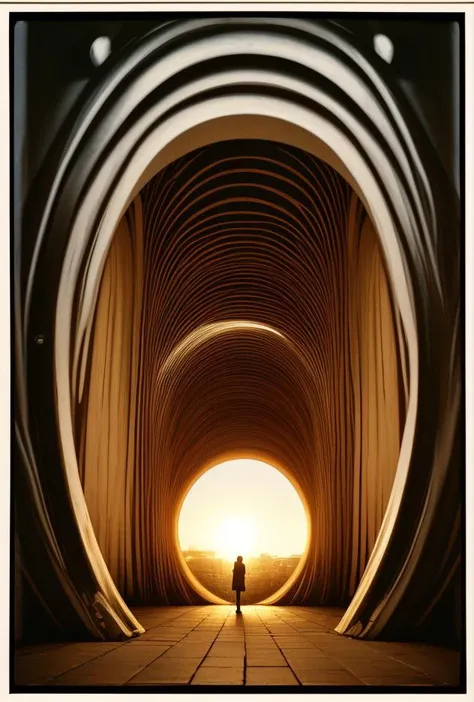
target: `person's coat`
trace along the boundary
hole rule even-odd
[[[244,563],[240,563],[236,561],[234,563],[232,585],[232,590],[236,590],[245,591],[245,577],[246,569]]]

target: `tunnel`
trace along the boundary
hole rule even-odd
[[[374,228],[346,180],[310,155],[277,143],[256,140],[219,142],[175,161],[150,180],[133,202],[115,233],[103,274],[91,346],[91,366],[87,401],[84,392],[79,461],[85,497],[98,540],[115,582],[128,597],[143,602],[186,602],[194,600],[177,562],[173,528],[178,502],[187,486],[204,467],[230,455],[262,456],[282,467],[297,481],[307,502],[313,535],[306,570],[283,601],[347,602],[361,576],[374,545],[389,498],[399,455],[405,408],[399,408],[399,380],[403,363],[397,356],[396,321]],[[121,308],[132,289],[142,309],[140,334],[132,333],[137,307]],[[136,572],[127,561],[125,539],[129,530],[138,560]],[[126,486],[128,471],[141,486],[137,504],[127,504],[136,488]],[[113,507],[122,503],[132,523],[123,529],[123,513]],[[101,468],[105,464],[117,466],[107,479]],[[124,542],[118,546],[109,534],[123,534]],[[352,435],[362,435],[363,446],[355,447]],[[360,524],[360,532],[351,536],[353,519]],[[355,413],[363,427],[351,424]],[[369,394],[373,408],[363,406]],[[114,456],[103,456],[108,445]],[[372,383],[380,392],[369,392]],[[151,572],[151,564],[163,571]]]
[[[178,509],[197,477],[219,462],[248,456],[272,464],[293,482],[308,512],[309,540],[303,560],[288,583],[267,601],[273,605],[337,605],[346,608],[337,633],[363,638],[398,638],[412,635],[440,616],[437,608],[458,586],[461,569],[459,283],[459,201],[434,147],[382,59],[368,59],[366,49],[336,23],[283,17],[183,18],[138,33],[105,62],[64,124],[25,202],[15,263],[16,446],[15,523],[19,556],[28,584],[42,604],[44,628],[109,641],[144,633],[128,606],[218,603],[185,568],[177,538]]]

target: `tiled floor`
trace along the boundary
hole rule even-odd
[[[124,643],[75,643],[22,647],[15,657],[15,681],[17,685],[67,686],[254,685],[258,686],[339,685],[363,686],[367,685],[452,686],[457,684],[459,657],[454,651],[424,644],[358,641],[337,635],[333,630],[343,611],[332,608],[275,607],[253,606],[244,607],[242,616],[236,616],[234,608],[229,606],[208,606],[204,607],[155,607],[135,609],[135,613],[147,631],[142,636]]]

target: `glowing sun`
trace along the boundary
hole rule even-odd
[[[247,517],[242,517],[236,516],[227,518],[219,524],[214,536],[214,542],[217,556],[229,560],[234,560],[240,553],[247,554],[253,553],[256,539],[256,526],[254,520]]]
[[[201,476],[191,488],[183,503],[179,519],[178,532],[179,543],[182,551],[207,552],[215,557],[234,561],[239,554],[245,559],[249,557],[258,557],[262,554],[287,557],[304,553],[307,536],[307,521],[304,507],[296,490],[286,477],[272,466],[261,461],[248,459],[238,459],[226,462],[214,467]]]

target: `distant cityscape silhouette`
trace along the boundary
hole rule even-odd
[[[294,554],[290,556],[280,556],[273,554],[262,553],[259,557],[245,557],[247,569],[246,578],[246,590],[242,595],[242,605],[255,604],[274,594],[279,588],[283,586],[293,573],[301,558],[302,554]],[[217,557],[214,551],[194,549],[182,550],[185,560],[192,573],[203,586],[214,594],[230,602],[234,601],[236,595],[232,591],[232,564],[228,559]]]

